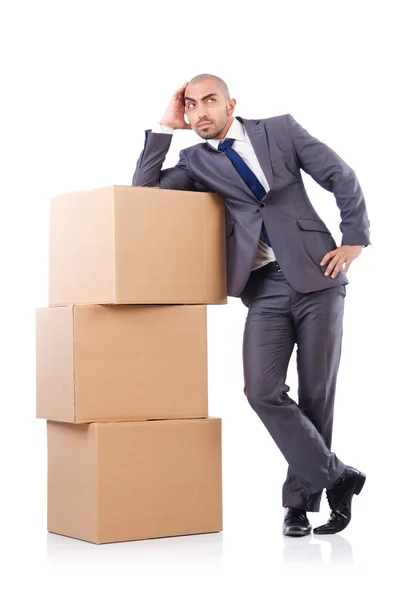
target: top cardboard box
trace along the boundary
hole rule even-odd
[[[93,190],[68,193],[51,198],[50,203],[49,292],[49,307],[76,304],[227,304],[225,217],[223,199],[216,194],[167,190],[157,188],[122,186],[117,185]]]

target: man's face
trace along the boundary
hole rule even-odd
[[[215,83],[211,80],[187,86],[185,92],[185,112],[192,129],[203,139],[222,139],[230,126],[233,119],[232,114],[234,109],[235,101],[231,99],[227,101],[217,88]]]

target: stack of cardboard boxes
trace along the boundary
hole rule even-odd
[[[227,303],[224,206],[221,197],[211,194],[122,186],[111,187],[56,196],[50,202],[49,305],[36,311],[37,417],[47,419],[48,463],[48,531],[98,543],[222,531],[222,488],[221,419],[208,416],[207,341],[206,305]]]

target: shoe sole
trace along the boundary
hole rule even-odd
[[[285,536],[292,537],[301,537],[306,536],[311,534],[312,530],[312,528],[310,528],[306,531],[296,531],[292,530],[288,531],[283,531],[283,535]]]

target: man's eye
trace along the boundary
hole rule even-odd
[[[188,103],[187,105],[186,103],[186,108],[190,108],[191,106],[195,106],[194,105],[193,103]],[[206,100],[211,101],[215,101],[215,99],[213,98],[209,98]]]

